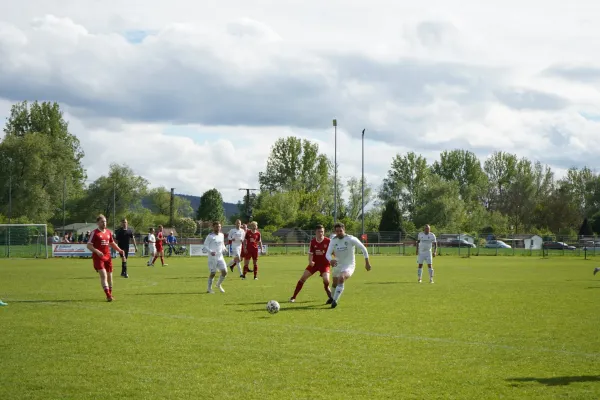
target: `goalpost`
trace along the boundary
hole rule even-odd
[[[0,224],[0,258],[49,258],[49,250],[46,224]]]

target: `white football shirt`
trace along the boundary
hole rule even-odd
[[[365,246],[361,243],[359,239],[351,235],[347,235],[340,239],[336,236],[331,239],[326,255],[327,260],[332,261],[332,254],[335,253],[335,258],[337,261],[339,266],[348,266],[355,265],[355,249],[356,247],[360,249],[365,259],[369,258],[368,252]]]
[[[233,245],[242,245],[245,235],[245,230],[241,229],[234,228],[230,230],[228,235],[228,239],[231,240]]]
[[[224,235],[221,233],[216,234],[212,231],[206,238],[204,242],[204,249],[209,253],[209,257],[219,259],[223,259],[223,252],[226,251]],[[210,252],[215,252],[216,254],[215,256],[211,256]]]
[[[436,235],[431,232],[428,234],[423,233],[425,232],[420,232],[418,235],[419,249],[419,253],[428,253],[432,252],[433,243],[436,243]]]
[[[148,238],[149,245],[154,246],[156,242],[156,238],[154,234],[150,234],[149,233]]]

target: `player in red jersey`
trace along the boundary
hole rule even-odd
[[[98,228],[91,232],[87,247],[92,253],[93,265],[95,270],[99,273],[101,285],[107,297],[107,301],[111,301],[114,299],[112,293],[112,276],[113,268],[110,247],[118,252],[124,260],[125,252],[115,243],[113,234],[110,230],[106,229],[107,222],[105,216],[101,214],[97,218],[97,222]]]
[[[160,259],[163,267],[168,266],[168,264],[165,264],[164,259],[164,244],[166,241],[166,239],[163,232],[164,229],[162,225],[158,225],[158,231],[156,237],[156,252],[151,264],[154,265],[154,263],[160,255]]]
[[[257,222],[253,221],[248,224],[248,229],[245,236],[245,251],[246,249],[244,260],[243,276],[242,279],[245,279],[245,275],[250,271],[248,267],[250,259],[254,260],[253,261],[253,267],[254,279],[257,280],[258,266],[258,259],[259,249],[262,249],[262,244],[261,235],[258,230],[258,226]]]
[[[316,225],[316,237],[311,240],[309,254],[309,263],[300,279],[297,283],[293,296],[290,298],[290,302],[295,302],[296,297],[301,290],[306,280],[318,271],[323,280],[324,288],[327,294],[328,298],[327,304],[331,304],[333,300],[331,291],[329,287],[330,283],[329,277],[330,273],[330,263],[325,256],[330,242],[330,238],[324,236],[324,227],[321,225]]]

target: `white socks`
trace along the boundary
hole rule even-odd
[[[218,280],[217,286],[218,284],[219,288],[223,282],[225,278],[225,276],[221,275]]]
[[[434,273],[434,269],[432,268],[428,268],[430,278],[433,279]]]
[[[422,278],[422,272],[423,274],[422,268],[418,268],[418,279],[421,280]]]
[[[333,300],[337,303],[342,294],[344,290],[344,285],[342,282],[341,284],[337,284],[339,285],[335,288],[333,295]]]
[[[214,277],[209,277],[208,280],[208,289],[209,291],[212,290],[213,283]]]

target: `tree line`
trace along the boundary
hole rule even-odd
[[[440,232],[496,233],[500,234],[521,233],[553,234],[567,236],[576,235],[584,218],[586,231],[600,233],[600,176],[587,167],[569,169],[564,177],[558,178],[549,166],[499,150],[482,161],[471,151],[456,149],[442,152],[439,159],[430,164],[422,155],[412,152],[395,155],[381,186],[376,188],[365,182],[365,231],[386,231],[413,232],[427,222]],[[83,163],[84,154],[78,138],[70,132],[59,105],[51,102],[21,102],[13,106],[4,128],[5,135],[0,143],[0,223],[7,223],[9,214],[13,223],[48,223],[54,226],[76,222],[93,221],[99,212],[116,221],[125,216],[137,230],[170,222],[170,191],[165,187],[149,188],[149,182],[126,165],[111,164],[106,174],[89,183]],[[254,218],[266,233],[281,228],[312,229],[320,223],[328,229],[333,228],[335,209],[335,174],[337,166],[311,141],[294,137],[283,137],[272,146],[265,170],[258,175],[260,190],[238,203],[239,213],[229,220]],[[203,192],[198,210],[192,210],[189,200],[176,196],[174,202],[175,225],[182,234],[193,235],[203,226],[198,221],[225,220],[222,196],[216,187]],[[359,176],[337,180],[337,218],[352,232],[360,232],[362,217],[362,181]]]

